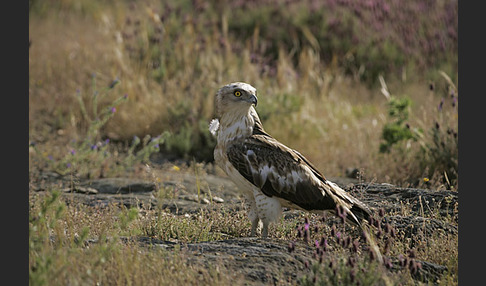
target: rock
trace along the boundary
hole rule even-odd
[[[426,237],[429,237],[436,232],[441,231],[447,234],[457,235],[458,232],[457,227],[446,222],[435,219],[421,217],[419,216],[415,217],[393,216],[388,216],[383,219],[383,225],[388,222],[397,229],[403,231],[405,237],[410,237],[418,235],[422,235]]]
[[[427,283],[438,283],[438,281],[442,274],[447,271],[447,267],[424,261],[416,261],[421,264],[421,268],[418,269],[417,273],[413,274],[413,277],[418,280]]]
[[[62,192],[67,193],[73,193],[71,192],[83,194],[92,195],[98,194],[98,192],[95,188],[76,186],[72,188],[65,188],[61,190]]]
[[[197,178],[193,174],[181,172],[154,174],[162,179],[160,184],[145,180],[126,178],[110,178],[82,181],[72,187],[73,181],[47,173],[44,178],[56,186],[62,185],[62,196],[69,197],[69,201],[78,201],[91,206],[107,206],[113,203],[123,205],[127,207],[140,206],[151,208],[161,208],[177,215],[198,214],[201,209],[212,210],[218,209],[217,204],[223,203],[226,210],[240,210],[242,198],[236,187],[228,178],[211,175],[202,175]],[[264,240],[257,238],[230,238],[218,241],[187,243],[171,242],[145,237],[122,238],[123,241],[136,241],[144,246],[162,248],[170,251],[177,248],[188,253],[188,263],[202,264],[208,266],[225,260],[230,264],[229,269],[236,271],[246,277],[245,284],[249,285],[298,283],[298,277],[309,273],[305,265],[313,258],[313,247],[300,245],[290,254],[288,250],[289,242],[272,239]],[[340,185],[343,189],[370,206],[373,210],[384,209],[385,213],[381,227],[388,223],[407,237],[422,235],[429,236],[437,232],[443,232],[449,235],[457,235],[458,231],[457,226],[450,223],[457,220],[458,193],[454,191],[441,191],[399,187],[388,184],[364,183],[352,178],[331,178],[330,180]],[[417,281],[435,283],[448,268],[424,261],[419,261],[422,267],[413,275]],[[303,215],[299,210],[284,210],[284,219],[290,219]],[[397,264],[397,258],[391,258],[393,265]],[[49,190],[44,185],[37,191]],[[447,216],[448,220],[439,220],[443,216]],[[330,215],[330,219],[338,219]],[[282,277],[277,275],[283,271]]]
[[[456,208],[458,201],[458,192],[445,190],[441,191],[412,188],[403,188],[387,184],[365,183],[358,183],[353,185],[343,186],[344,189],[373,208],[384,208],[387,212],[391,211],[398,210],[403,206],[409,205],[413,211],[419,215],[430,214],[431,210],[438,210],[438,214],[442,216],[450,216],[457,217]]]
[[[446,266],[444,266],[428,262],[414,259],[416,265],[420,264],[420,267],[417,267],[415,272],[412,273],[412,277],[417,280],[426,283],[434,284],[438,284],[441,276],[448,270]],[[400,259],[396,257],[391,257],[391,261],[393,266],[391,271],[397,271],[405,267],[410,267],[409,265],[405,266],[400,266]]]
[[[219,203],[224,203],[224,199],[221,198],[216,196],[213,196],[212,199],[214,202]]]
[[[345,172],[346,177],[354,179],[357,179],[359,175],[359,173],[360,173],[358,168],[354,168],[350,167],[346,169]]]
[[[145,246],[162,248],[168,250],[178,249],[186,253],[189,258],[189,263],[196,264],[212,265],[225,260],[225,266],[237,270],[246,278],[245,285],[252,285],[271,284],[277,285],[289,283],[294,284],[298,283],[298,278],[309,274],[306,263],[313,263],[314,248],[299,242],[291,253],[288,249],[289,242],[280,240],[269,240],[258,238],[237,238],[215,241],[191,243],[178,243],[146,237],[130,238],[123,237],[123,241],[136,241]],[[414,260],[421,265],[412,275],[415,279],[425,283],[436,283],[448,267],[420,260]],[[389,257],[392,264],[392,271],[398,271],[402,268],[397,257]]]
[[[226,266],[236,270],[246,278],[245,285],[280,284],[288,283],[289,279],[295,283],[300,276],[306,273],[305,262],[309,260],[313,253],[311,248],[304,245],[297,247],[295,251],[289,254],[288,247],[288,241],[270,240],[266,240],[259,238],[239,238],[215,241],[181,244],[153,239],[139,238],[138,241],[143,245],[160,247],[169,250],[173,250],[177,244],[181,251],[185,251],[188,255],[190,263],[201,264],[208,266],[221,261],[225,261]]]
[[[104,178],[102,179],[91,180],[83,183],[82,185],[88,187],[98,190],[99,193],[104,194],[118,194],[141,193],[152,192],[156,190],[156,184],[151,182],[141,180],[126,178]]]

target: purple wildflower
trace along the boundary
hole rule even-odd
[[[354,268],[352,268],[349,273],[350,277],[350,282],[353,283],[354,283],[354,282],[356,278],[356,272]]]
[[[112,89],[114,86],[120,82],[118,78],[117,78],[111,82],[108,88]]]
[[[376,232],[377,239],[378,238],[380,238],[382,236],[383,232],[380,227]]]
[[[111,113],[115,113],[116,112],[116,108],[114,107],[111,108]]]
[[[326,212],[323,212],[321,219],[322,223],[323,221],[324,223],[327,218],[327,216]]]
[[[413,258],[415,258],[416,257],[415,252],[413,249],[410,249],[408,252],[408,257]]]
[[[291,242],[289,242],[288,249],[289,253],[293,252],[295,249],[295,242],[293,241]]]
[[[300,238],[302,237],[302,229],[299,225],[297,228],[297,237]]]
[[[370,261],[374,261],[376,258],[376,256],[372,249],[370,248],[368,252],[370,260]]]
[[[359,248],[359,244],[358,240],[355,239],[353,242],[352,247],[352,251],[355,253],[357,253]]]
[[[347,215],[346,210],[340,206],[336,206],[336,212],[338,217],[341,218],[342,223],[344,223]]]
[[[342,216],[341,208],[338,204],[335,209],[337,216],[340,217]]]
[[[304,236],[303,238],[305,243],[307,244],[309,242],[310,238],[310,233],[308,229],[305,229],[304,232]]]
[[[327,251],[328,245],[327,239],[323,237],[322,237],[320,245],[321,245],[323,251]]]
[[[406,264],[404,256],[401,254],[398,256],[399,265],[402,267],[404,267]]]
[[[345,245],[343,245],[347,248],[352,244],[352,240],[350,236],[348,236],[345,240]]]
[[[438,107],[438,111],[442,111],[442,109],[444,102],[444,98],[442,98],[440,103]]]
[[[384,217],[385,213],[385,210],[382,208],[380,208],[378,212],[378,213],[380,217]]]
[[[349,256],[348,258],[347,265],[351,267],[354,267],[356,265],[356,261],[354,257],[353,256]]]
[[[384,257],[384,261],[383,261],[385,266],[387,269],[391,269],[393,266],[392,262],[390,261],[392,260],[387,257]]]
[[[412,274],[413,274],[417,273],[418,269],[418,264],[413,258],[411,261],[410,259],[409,265],[409,269]]]

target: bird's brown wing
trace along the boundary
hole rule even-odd
[[[315,168],[310,163],[306,158],[296,151],[285,146],[270,136],[262,135],[254,135],[242,141],[236,142],[228,147],[227,152],[228,159],[243,177],[262,190],[264,194],[271,197],[275,196],[284,200],[303,209],[311,211],[320,210],[335,210],[337,203],[349,210],[354,205],[354,199],[348,195],[340,188],[336,185],[326,180],[322,174]]]

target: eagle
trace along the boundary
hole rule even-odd
[[[216,163],[236,185],[245,198],[248,208],[248,216],[251,222],[251,236],[256,236],[257,227],[261,224],[262,228],[261,234],[263,239],[267,237],[269,224],[278,221],[282,214],[282,207],[317,213],[328,211],[334,214],[338,211],[345,214],[346,220],[358,225],[371,217],[371,211],[366,205],[346,192],[336,184],[326,179],[322,173],[307,159],[299,152],[286,146],[278,141],[265,131],[255,108],[258,101],[256,89],[248,83],[240,82],[233,82],[222,87],[216,92],[215,103],[215,110],[216,118],[211,121],[209,129],[218,140],[214,150],[214,158]]]

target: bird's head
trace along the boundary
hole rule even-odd
[[[235,82],[224,86],[219,89],[216,95],[215,102],[216,113],[220,118],[224,113],[231,112],[233,113],[248,112],[252,105],[257,106],[257,100],[256,89],[249,84],[241,82]]]

